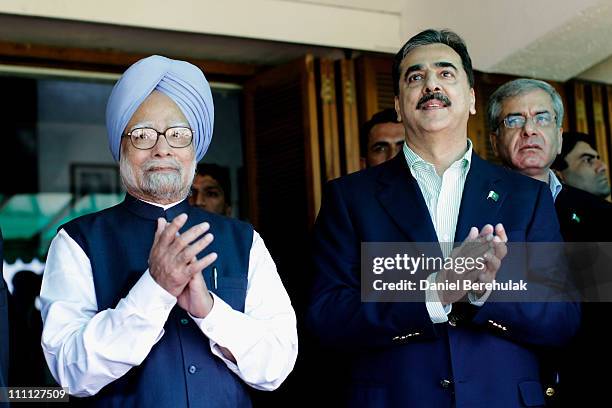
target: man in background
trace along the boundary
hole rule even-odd
[[[191,193],[189,197],[189,203],[210,212],[215,213],[220,215],[231,216],[232,212],[231,201],[231,185],[229,169],[215,164],[200,163],[197,167],[195,177],[192,184]]]
[[[398,119],[398,115],[394,109],[386,109],[373,115],[362,127],[360,136],[361,166],[363,168],[377,165],[393,158],[401,151],[405,138],[405,131],[403,125]]]
[[[561,183],[551,168],[557,154],[566,157],[577,148],[576,138],[570,135],[566,141],[562,129],[564,109],[560,95],[549,83],[533,79],[517,79],[501,86],[490,97],[487,109],[487,118],[493,150],[505,166],[546,183],[553,198],[563,237],[566,242],[582,242],[611,241],[610,214],[611,204],[588,192]],[[566,353],[549,357],[552,374],[547,375],[547,396],[558,406],[588,406],[598,398],[597,381],[603,382],[606,377],[605,371],[612,361],[607,350],[608,339],[601,334],[600,326],[610,313],[605,303],[584,303],[581,329]],[[589,267],[599,252],[596,247],[572,244],[570,259],[574,280],[584,295],[589,295],[605,277],[606,271]],[[580,144],[580,149],[566,161],[565,171],[572,162],[573,179],[591,180],[591,185],[596,186],[600,194],[609,193],[609,187],[605,188],[601,175],[606,175],[593,148],[587,150],[588,143]],[[584,176],[575,178],[577,172]],[[566,160],[557,158],[558,163]]]
[[[593,136],[587,134],[578,132],[564,132],[561,152],[551,166],[557,173],[563,182],[568,185],[588,192],[600,198],[605,199],[609,196],[611,191],[607,172],[607,164],[602,161],[599,154],[596,149]]]
[[[562,126],[564,109],[561,97],[551,85],[542,81],[531,79],[517,79],[501,86],[491,95],[487,110],[487,118],[493,150],[505,166],[548,184],[554,201],[564,240],[568,242],[610,241],[610,229],[602,228],[602,222],[606,222],[606,217],[602,218],[601,211],[612,206],[600,198],[610,193],[604,166],[599,161],[597,152],[584,142],[577,143],[576,138],[570,135],[565,142]],[[556,166],[567,174],[562,178],[573,180],[575,184],[591,189],[591,192],[562,183],[551,168],[557,157]],[[558,153],[566,159],[557,158]]]

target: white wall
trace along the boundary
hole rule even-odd
[[[115,164],[109,151],[104,121],[104,113],[107,100],[113,84],[93,83],[86,83],[71,81],[49,80],[38,80],[38,119],[37,128],[38,144],[39,192],[70,192],[70,163]]]
[[[434,1],[398,0],[182,0],[108,0],[104,2],[89,0],[1,0],[0,13],[76,21],[224,36],[346,49],[395,53],[409,37],[426,28],[450,28],[466,39],[476,70],[563,81],[587,71],[587,77],[612,83],[612,74],[605,65],[595,72],[588,72],[589,68],[609,58],[612,53],[612,0],[440,0]],[[95,47],[96,36],[92,36],[90,43]]]
[[[400,44],[400,16],[398,10],[399,0],[383,0],[376,10],[372,7],[362,8],[366,2],[360,0],[355,7],[347,1],[334,0],[311,2],[280,0],[175,0],[171,2],[163,0],[107,0],[103,2],[90,0],[73,1],[67,0],[1,0],[0,13],[54,18],[188,32],[250,38],[363,50],[395,52]],[[396,10],[388,12],[387,4]]]

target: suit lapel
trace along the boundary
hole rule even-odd
[[[462,242],[468,234],[470,228],[474,226],[480,229],[488,223],[492,224],[507,195],[507,191],[504,191],[501,181],[500,169],[486,162],[474,153],[473,153],[469,172],[465,181],[458,218],[455,236],[455,242]],[[493,196],[497,195],[497,201],[493,197],[489,197],[490,193]]]
[[[377,198],[385,210],[408,239],[415,242],[439,242],[422,194],[417,182],[412,176],[405,160],[405,156],[401,152],[386,165],[378,178]]]

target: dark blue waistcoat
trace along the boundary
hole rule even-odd
[[[189,217],[181,232],[203,221],[210,222],[214,240],[198,257],[213,251],[218,254],[217,261],[203,271],[207,286],[235,310],[244,311],[249,257],[253,234],[252,227],[246,223],[215,215],[193,207],[184,201],[167,210],[145,203],[127,195],[125,201],[111,208],[73,220],[62,227],[78,244],[90,259],[99,311],[115,307],[148,268],[148,257],[153,242],[157,218],[163,217],[170,221],[180,213],[187,213]],[[164,326],[165,334],[153,347],[141,365],[133,368],[123,376],[104,387],[96,396],[79,400],[87,406],[124,407],[242,407],[251,405],[246,385],[226,367],[224,362],[212,354],[208,339],[184,310],[177,305],[171,312]],[[217,271],[217,289],[215,289],[211,271],[214,266]]]

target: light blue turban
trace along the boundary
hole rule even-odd
[[[178,106],[187,119],[194,132],[193,140],[196,160],[200,161],[205,154],[211,142],[214,123],[214,107],[210,87],[202,71],[188,62],[171,59],[157,55],[153,55],[137,62],[128,68],[113,88],[107,104],[106,113],[106,124],[110,150],[115,160],[119,161],[121,138],[127,125],[136,110],[153,90],[160,91],[172,99]]]

